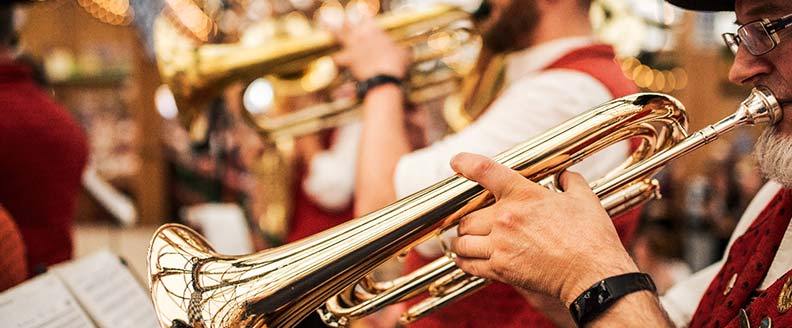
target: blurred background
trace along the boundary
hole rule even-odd
[[[162,41],[175,48],[207,44],[267,44],[286,34],[299,36],[343,16],[368,15],[417,4],[421,1],[335,0],[55,0],[22,5],[15,12],[19,54],[35,68],[42,86],[67,108],[82,127],[90,143],[90,164],[96,179],[87,186],[80,199],[75,232],[76,258],[105,247],[126,258],[133,271],[144,278],[146,245],[157,226],[169,222],[187,223],[203,232],[224,251],[241,253],[278,245],[287,240],[295,199],[299,197],[307,158],[327,145],[331,133],[321,129],[310,137],[280,137],[268,140],[262,136],[260,125],[250,124],[331,96],[312,85],[325,85],[322,76],[337,76],[332,66],[317,63],[310,74],[269,76],[251,83],[225,83],[201,100],[208,109],[186,123],[184,109],[177,107],[173,94],[182,97],[182,91],[165,88],[166,79],[177,79],[160,74],[157,65],[157,44]],[[681,100],[687,107],[692,131],[730,114],[749,91],[729,84],[727,75],[732,56],[720,39],[720,33],[735,31],[733,13],[687,13],[658,0],[597,0],[591,14],[601,39],[616,46],[624,74],[645,91],[667,93]],[[660,175],[663,198],[646,205],[638,237],[631,250],[642,269],[652,273],[661,290],[682,277],[717,260],[745,206],[762,184],[750,154],[757,130],[743,129],[668,166]],[[426,130],[421,135],[424,141],[439,138],[447,128],[439,114],[418,116]],[[156,32],[158,21],[167,21],[170,30]],[[429,113],[443,101],[426,103]]]

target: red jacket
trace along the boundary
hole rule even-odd
[[[40,272],[44,267],[72,258],[72,225],[78,195],[81,189],[81,176],[86,163],[88,151],[86,139],[82,131],[66,110],[54,102],[51,97],[36,85],[32,78],[31,70],[21,64],[5,62],[0,64],[0,201],[18,225],[26,247],[29,273]]]

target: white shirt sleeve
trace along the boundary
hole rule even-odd
[[[697,272],[683,281],[676,284],[661,297],[661,304],[676,327],[687,327],[696,309],[701,298],[710,284],[712,280],[719,271],[723,264],[723,259]]]
[[[520,143],[612,98],[607,89],[597,80],[586,74],[572,70],[558,69],[540,72],[513,82],[481,117],[467,128],[427,147],[404,156],[399,160],[394,176],[394,183],[397,196],[402,198],[424,188],[453,174],[448,161],[459,152],[471,152],[491,157]],[[622,143],[598,153],[594,157],[574,168],[588,178],[594,177],[607,171],[623,161],[627,155],[627,145]]]
[[[361,125],[358,121],[339,128],[333,144],[328,150],[315,155],[309,165],[307,174],[302,184],[303,189],[310,198],[323,208],[336,211],[345,209],[351,203],[354,192],[356,161],[361,130]]]
[[[516,81],[510,85],[482,116],[467,128],[425,148],[402,157],[397,165],[394,177],[394,183],[397,196],[403,198],[453,174],[448,161],[459,152],[469,152],[489,156],[493,156],[533,137],[587,110],[612,99],[610,92],[598,81],[587,74],[572,70],[558,69],[539,72]],[[600,177],[626,159],[628,146],[625,141],[596,154],[573,168],[589,179]],[[434,257],[442,254],[443,250],[438,239],[433,239],[414,248],[423,256]],[[457,232],[453,229],[443,234],[443,240],[456,235]]]

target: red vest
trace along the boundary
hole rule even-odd
[[[541,313],[537,311],[511,286],[498,282],[493,282],[482,290],[443,308],[425,318],[416,321],[411,327],[554,327],[552,323]],[[637,92],[635,85],[625,77],[616,61],[613,49],[608,45],[593,45],[572,51],[548,66],[543,70],[560,69],[575,70],[589,75],[604,85],[614,98],[622,97]],[[630,240],[636,229],[640,210],[636,209],[613,220],[624,243]],[[412,251],[407,258],[406,271],[413,271],[429,262]],[[412,301],[411,305],[418,301]]]
[[[330,211],[315,203],[302,188],[302,182],[306,175],[306,165],[300,163],[297,168],[297,183],[293,185],[294,198],[293,202],[294,206],[294,212],[289,223],[289,229],[286,242],[290,243],[313,235],[341,224],[353,218],[352,206],[337,212]]]
[[[744,309],[751,327],[759,327],[761,320],[767,317],[772,320],[772,327],[792,327],[792,311],[785,310],[778,304],[783,303],[792,307],[792,270],[764,291],[757,292],[771,265],[792,217],[792,191],[783,188],[765,208],[743,235],[736,239],[730,249],[724,265],[711,283],[699,304],[689,326],[693,328],[714,327],[740,327],[739,310]],[[783,291],[785,296],[779,297]],[[791,285],[784,288],[785,284]]]

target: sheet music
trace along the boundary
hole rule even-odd
[[[106,250],[66,264],[55,266],[51,271],[60,277],[65,283],[98,326],[104,328],[120,328],[124,327],[137,328],[159,328],[153,306],[147,293],[117,256]]]
[[[100,177],[94,166],[90,165],[85,169],[82,178],[83,186],[97,201],[101,205],[116,219],[125,227],[133,226],[137,221],[138,215],[136,207],[129,197],[123,194],[107,181]]]
[[[0,294],[0,326],[7,328],[92,328],[96,327],[69,292],[63,283],[53,273],[46,273]]]

